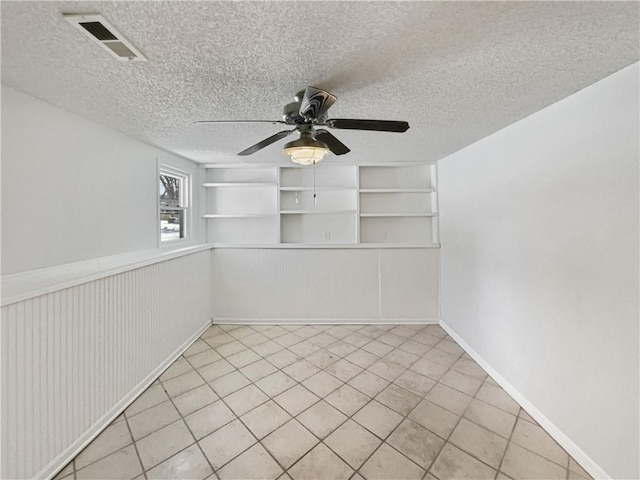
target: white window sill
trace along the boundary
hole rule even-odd
[[[187,246],[183,244],[174,248],[159,248],[94,259],[9,275],[2,276],[1,295],[1,307],[31,298],[99,279],[134,269],[206,250],[213,248],[211,244],[200,244]]]

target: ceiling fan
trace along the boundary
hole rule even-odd
[[[295,132],[299,133],[298,139],[284,145],[284,153],[289,156],[293,162],[305,165],[315,164],[323,159],[326,154],[330,151],[336,155],[342,155],[348,153],[350,149],[323,127],[339,129],[366,130],[403,133],[410,127],[407,121],[348,119],[331,119],[327,117],[327,112],[337,99],[334,95],[326,91],[315,87],[309,86],[295,96],[295,102],[287,104],[284,108],[283,120],[235,120],[229,121],[221,120],[199,121],[195,123],[260,123],[283,124],[294,126],[293,129],[281,131],[238,153],[241,157],[250,155],[277,141],[282,139]]]

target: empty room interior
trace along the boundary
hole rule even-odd
[[[120,479],[441,480],[454,479],[537,480],[640,479],[639,176],[640,2],[459,2],[313,1],[5,1],[1,2],[1,339],[0,476],[4,479]]]

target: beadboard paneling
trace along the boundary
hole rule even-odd
[[[337,321],[369,321],[438,320],[438,307],[439,249],[237,249],[212,249],[214,308],[214,320],[227,321],[325,321],[333,319]]]
[[[439,319],[439,250],[416,249],[412,250],[400,249],[380,250],[380,296],[380,317],[385,318],[401,318],[405,319],[426,318]]]
[[[146,378],[201,328],[210,317],[211,301],[210,272],[210,252],[205,251],[144,267],[8,305],[2,308],[2,478],[48,477],[85,442],[90,434],[116,413]]]

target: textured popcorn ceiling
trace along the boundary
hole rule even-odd
[[[7,85],[153,144],[202,162],[281,162],[282,141],[244,159],[233,154],[282,129],[276,125],[194,125],[197,119],[280,119],[282,108],[306,84],[326,88],[340,98],[330,111],[332,117],[408,120],[412,128],[404,134],[333,130],[353,151],[342,159],[353,161],[397,161],[436,160],[551,104],[638,60],[639,3],[604,2],[288,2],[16,2],[2,1],[2,82]],[[100,13],[148,57],[148,63],[119,63],[63,19],[61,13]]]

